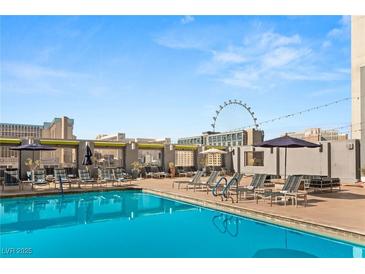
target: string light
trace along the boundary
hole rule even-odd
[[[365,95],[361,96],[351,97],[347,97],[330,102],[321,105],[315,106],[296,112],[284,115],[274,118],[269,119],[264,121],[238,128],[230,130],[230,132],[243,130],[247,128],[253,128],[257,126],[265,125],[266,124],[271,123],[282,120],[283,119],[291,118],[306,113],[319,110],[325,108],[344,102],[352,100],[360,100],[360,98],[365,97]]]

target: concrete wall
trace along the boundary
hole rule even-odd
[[[321,142],[322,148],[295,148],[287,149],[287,158],[286,175],[294,174],[315,175],[324,175],[334,177],[338,177],[345,182],[356,182],[360,177],[360,140],[347,140],[343,141]],[[285,149],[281,148],[261,148],[249,146],[242,146],[240,147],[234,147],[228,150],[223,159],[225,168],[229,170],[236,171],[247,174],[264,173],[284,176],[285,170]],[[127,171],[131,171],[131,163],[138,160],[138,147],[136,143],[129,143],[124,149],[124,164]],[[245,151],[264,151],[264,166],[249,166],[245,165]],[[175,162],[175,149],[169,145],[166,145],[162,151],[162,161],[164,169],[168,171],[168,162]],[[83,168],[82,162],[85,152],[85,146],[87,141],[93,153],[94,149],[93,140],[80,140],[79,146],[75,148],[77,152],[77,163],[79,168]],[[25,178],[27,168],[24,164],[25,160],[33,157],[32,152],[21,151],[21,160],[22,178]],[[195,168],[202,169],[201,160],[203,155],[199,153],[203,150],[203,147],[199,147],[195,152]],[[34,160],[39,159],[39,152],[34,152]],[[90,171],[94,175],[97,169],[89,167]],[[29,140],[23,140],[24,145]]]
[[[131,170],[131,164],[136,161],[138,161],[138,147],[136,143],[129,143],[125,148],[125,158],[124,156],[125,162],[125,168],[127,172],[130,172]]]
[[[351,140],[344,142],[339,141],[337,142],[331,142],[331,171],[332,177],[339,177],[346,181],[350,182],[355,181],[360,178],[360,157],[359,153],[360,147],[360,142],[357,140]]]
[[[175,163],[175,150],[173,146],[168,144],[167,143],[164,147],[163,154],[163,161],[162,165],[165,171],[167,172],[169,168],[169,164],[170,162]]]
[[[338,177],[345,182],[356,182],[359,178],[359,172],[360,163],[359,154],[360,144],[358,140],[348,140],[344,141],[321,142],[323,148],[292,148],[287,149],[287,161],[286,174],[322,175],[334,177]],[[240,148],[240,172],[246,174],[263,173],[284,176],[285,168],[285,148],[256,148],[249,146],[244,146]],[[264,151],[264,166],[245,166],[245,151],[257,151]],[[239,167],[237,155],[233,155],[233,166],[236,172]],[[234,147],[235,151],[238,151],[238,147]]]
[[[241,173],[248,174],[262,173],[275,174],[275,176],[278,172],[278,168],[277,167],[279,163],[279,161],[277,161],[277,149],[273,148],[274,149],[268,148],[261,148],[249,146],[243,146],[240,150],[241,169]],[[245,156],[246,158],[245,152],[249,152],[250,151],[263,151],[264,153],[264,166],[246,166],[245,163]],[[233,164],[236,165],[238,164]]]

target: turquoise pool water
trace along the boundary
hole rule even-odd
[[[94,192],[61,196],[49,196],[26,198],[0,199],[1,229],[1,257],[69,257],[73,258],[88,257],[186,257],[190,258],[219,257],[365,257],[365,247],[359,246],[274,225],[187,204],[136,191],[115,191],[111,192]]]

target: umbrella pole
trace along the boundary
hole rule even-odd
[[[287,163],[287,147],[285,147],[285,152],[284,167],[284,179],[286,179],[286,175]]]

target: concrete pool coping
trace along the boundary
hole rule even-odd
[[[232,204],[228,204],[223,202],[215,202],[193,198],[185,196],[148,189],[142,189],[143,192],[175,200],[192,204],[198,206],[206,207],[210,209],[217,210],[260,221],[263,221],[268,223],[298,230],[343,241],[360,245],[365,246],[365,235],[360,233],[345,230],[341,228],[324,225],[301,220],[280,215],[248,209],[243,209]]]
[[[91,192],[119,191],[134,190],[138,190],[142,192],[196,205],[233,214],[240,216],[281,226],[315,234],[359,245],[365,246],[365,234],[360,232],[347,230],[338,226],[322,224],[286,216],[282,214],[277,214],[253,209],[243,208],[235,204],[231,204],[226,202],[192,197],[186,194],[180,193],[174,193],[170,191],[154,189],[136,184],[130,184],[121,186],[90,188],[81,188],[65,189],[64,195]],[[7,198],[34,197],[41,196],[56,195],[60,193],[59,190],[53,189],[48,190],[8,193],[1,192],[0,199]]]

